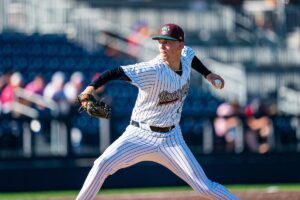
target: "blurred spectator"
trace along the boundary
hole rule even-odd
[[[43,95],[43,93],[45,86],[45,81],[42,75],[38,74],[37,74],[32,81],[31,81],[26,85],[24,89],[27,93],[34,94]],[[22,102],[22,104],[26,105],[31,107],[38,108],[40,111],[45,109],[45,107],[43,106],[34,104],[32,101],[27,100],[23,99]]]
[[[65,78],[65,76],[63,72],[57,71],[59,72],[56,72],[52,75],[51,82],[47,84],[43,93],[44,96],[51,99],[54,99],[54,96],[56,96],[56,98],[65,98],[64,93],[63,95],[63,90]]]
[[[5,113],[10,112],[12,103],[15,99],[14,94],[16,90],[17,89],[21,87],[22,87],[22,76],[19,72],[14,72],[10,78],[9,83],[6,85],[1,94],[1,98],[2,108]]]
[[[35,93],[41,95],[43,95],[44,87],[45,87],[45,83],[44,78],[40,75],[39,74],[35,76],[34,79],[25,86],[25,90],[28,92]]]
[[[52,77],[51,82],[47,84],[43,93],[44,97],[52,99],[58,103],[59,107],[61,113],[67,114],[69,111],[69,103],[67,102],[67,98],[64,92],[64,88],[65,76],[63,72],[59,71],[57,72],[55,72]]]
[[[268,152],[272,149],[274,145],[273,130],[273,124],[271,118],[270,118],[268,109],[260,99],[254,99],[250,104],[246,106],[244,110],[246,117],[246,132],[245,139],[247,146],[251,152],[264,153]]]
[[[219,105],[217,109],[217,117],[214,121],[214,127],[216,135],[217,145],[219,145],[220,146],[215,148],[220,148],[221,145],[227,152],[233,152],[240,153],[243,149],[243,142],[242,138],[243,133],[242,128],[242,123],[240,119],[240,107],[238,103],[234,101],[229,103],[225,102]]]
[[[10,149],[10,150],[19,148],[22,144],[22,139],[21,135],[23,131],[22,127],[22,123],[17,119],[13,119],[9,120],[4,120],[1,127],[0,128],[0,145],[1,149]],[[15,72],[10,76],[8,84],[5,86],[1,94],[1,100],[3,113],[7,114],[11,112],[13,107],[12,108],[12,103],[17,100],[16,99],[14,94],[17,89],[22,87],[22,76],[19,72]]]
[[[279,39],[274,29],[273,24],[273,23],[270,18],[272,17],[266,17],[268,16],[264,13],[260,13],[255,16],[255,22],[257,30],[256,29],[258,44],[263,46],[265,45],[269,45],[273,46],[277,44]]]
[[[78,71],[72,74],[69,81],[65,84],[64,88],[64,92],[67,99],[69,103],[73,104],[77,101],[77,97],[80,93],[83,85],[84,78],[82,73]]]
[[[146,39],[151,35],[151,31],[148,25],[145,21],[138,21],[135,25],[135,26],[132,33],[128,35],[127,39],[128,43],[128,50],[129,54],[136,57],[139,53],[140,52],[140,48],[139,45],[144,42],[142,41]]]
[[[11,73],[4,73],[6,74],[2,74],[0,77],[0,94],[1,94],[3,90],[6,86],[8,83],[9,85],[10,76],[11,78]]]

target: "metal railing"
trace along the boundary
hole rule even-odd
[[[95,139],[100,141],[97,145],[89,147],[82,142],[78,141],[78,137],[84,137],[83,134],[92,134],[90,133],[81,132],[71,120],[76,116],[71,112],[63,114],[59,104],[53,100],[40,95],[29,92],[19,87],[14,93],[15,99],[9,107],[3,106],[0,115],[0,134],[4,131],[4,135],[9,136],[7,137],[13,136],[12,129],[17,129],[18,133],[18,137],[13,139],[15,143],[19,143],[19,147],[15,147],[7,151],[0,146],[0,154],[4,157],[10,157],[9,154],[12,153],[18,157],[32,157],[55,156],[60,156],[64,157],[85,154],[86,151],[93,152],[89,154],[96,154],[96,152],[102,152],[110,145],[110,120],[102,119],[92,119],[97,121],[92,122],[90,118],[90,123],[97,123],[98,128],[94,130]],[[82,151],[76,150],[77,143],[80,143]],[[3,123],[9,123],[5,125],[12,130],[3,129]],[[49,109],[50,113],[46,112],[45,109]],[[77,107],[72,109],[78,109]],[[14,124],[13,126],[9,124]]]

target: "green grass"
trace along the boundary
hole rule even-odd
[[[230,185],[227,187],[231,190],[245,191],[246,190],[258,190],[256,191],[275,189],[279,191],[300,191],[300,183],[298,184],[260,184],[242,185]]]
[[[4,193],[0,193],[0,200],[25,200],[44,199],[48,199],[50,198],[54,200],[55,198],[68,197],[74,199],[78,193],[79,189],[78,191],[50,191],[28,192]],[[243,185],[226,185],[230,190],[241,191],[247,191],[251,190],[260,191],[274,190],[279,191],[300,191],[300,183],[298,184],[265,184]],[[192,189],[186,186],[181,187],[167,187],[145,188],[123,189],[103,189],[100,194],[107,195],[121,194],[132,193],[140,193],[161,192],[184,191],[191,191]]]
[[[77,192],[73,191],[45,191],[41,192],[26,192],[8,193],[0,193],[0,199],[3,200],[24,200],[43,199],[52,198],[54,199],[56,197],[74,197],[74,199],[75,199]]]

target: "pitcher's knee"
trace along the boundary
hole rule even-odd
[[[109,159],[105,158],[101,158],[101,157],[99,158],[94,161],[94,165],[93,168],[97,168],[97,172],[98,171],[108,176],[109,175],[111,175],[113,170],[112,169],[112,164]]]

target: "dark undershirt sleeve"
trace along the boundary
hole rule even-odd
[[[100,87],[108,82],[112,80],[120,80],[131,81],[131,80],[125,73],[121,67],[118,67],[111,70],[106,71],[102,74],[95,80],[90,83],[89,86],[93,86],[96,89]]]
[[[192,61],[192,68],[194,69],[201,74],[206,78],[207,76],[208,75],[213,72],[211,72],[211,71],[207,69],[204,65],[197,57],[198,56],[194,56],[193,60]]]

